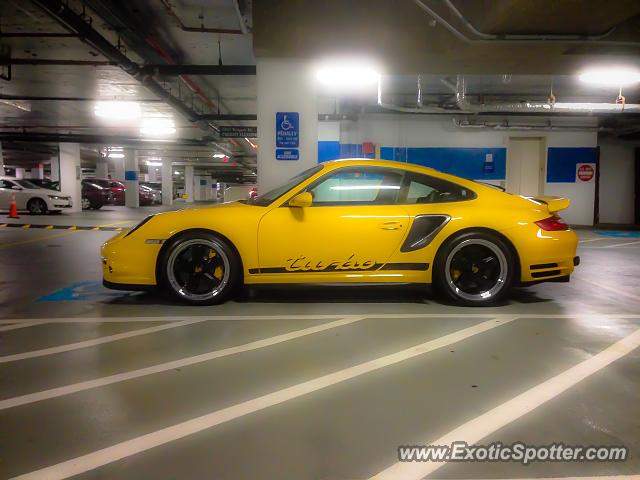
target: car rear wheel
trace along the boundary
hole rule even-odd
[[[445,242],[437,254],[433,272],[435,285],[438,292],[456,303],[469,306],[478,306],[490,304],[503,299],[508,293],[513,282],[516,269],[516,260],[509,246],[498,235],[481,231],[460,234]]]
[[[27,209],[30,214],[34,215],[45,214],[47,211],[47,206],[45,201],[39,198],[33,198],[27,202]]]
[[[187,303],[198,305],[208,305],[222,303],[230,297],[239,281],[241,272],[241,263],[233,249],[223,240],[215,235],[205,232],[192,232],[178,237],[167,246],[160,261],[160,269],[162,285],[171,295]]]
[[[82,197],[81,202],[82,209],[85,210],[92,208],[92,206],[90,200],[86,197]]]

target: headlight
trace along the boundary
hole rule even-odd
[[[71,198],[67,196],[52,195],[48,195],[49,198],[53,200],[68,200]]]

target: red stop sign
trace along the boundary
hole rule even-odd
[[[577,173],[578,179],[582,181],[587,182],[593,179],[595,173],[594,168],[589,165],[581,165],[578,169]]]

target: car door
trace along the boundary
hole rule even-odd
[[[11,182],[4,180],[0,179],[0,208],[5,209],[5,210],[9,208],[11,197]]]
[[[261,219],[258,231],[258,249],[260,274],[278,274],[291,277],[288,281],[339,281],[348,278],[359,278],[383,268],[388,259],[401,243],[407,230],[408,213],[396,204],[404,173],[396,169],[373,167],[345,167],[330,172],[304,189],[312,195],[313,201],[310,207],[295,207],[284,205],[272,209]],[[290,274],[298,274],[294,280]]]

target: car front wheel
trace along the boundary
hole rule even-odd
[[[447,241],[438,252],[434,266],[434,283],[438,292],[456,303],[469,306],[480,306],[494,303],[502,299],[507,295],[514,280],[516,268],[516,260],[510,248],[502,238],[495,234],[483,231],[472,232],[458,235]]]
[[[165,249],[160,261],[161,282],[164,289],[176,298],[193,305],[208,305],[222,303],[230,297],[239,282],[241,271],[241,264],[235,252],[225,241],[213,234],[206,232],[192,232],[180,236],[170,242]]]
[[[27,204],[27,209],[30,214],[34,215],[45,214],[47,211],[47,205],[45,201],[39,198],[32,198]]]

